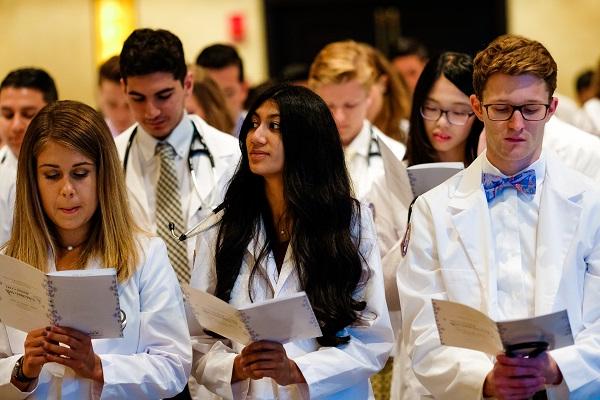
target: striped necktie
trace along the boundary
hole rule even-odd
[[[185,244],[172,236],[168,227],[171,222],[178,227],[184,227],[182,212],[180,191],[174,163],[174,159],[176,154],[174,149],[168,142],[159,142],[156,147],[156,153],[160,158],[160,172],[156,192],[156,208],[157,230],[159,235],[166,243],[170,260],[180,282],[181,283],[189,283],[190,275],[190,269],[188,265],[187,253]]]

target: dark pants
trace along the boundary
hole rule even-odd
[[[189,390],[188,385],[186,385],[183,391],[177,395],[171,398],[170,399],[177,400],[191,400],[191,396]],[[165,399],[165,400],[169,400],[169,399]]]

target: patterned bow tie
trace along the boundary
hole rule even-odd
[[[482,174],[482,182],[488,203],[490,202],[501,192],[508,187],[514,187],[517,191],[529,196],[533,196],[536,191],[536,179],[535,170],[531,169],[520,173],[514,176],[505,178],[491,174],[485,173]]]

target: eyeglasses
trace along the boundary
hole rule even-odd
[[[531,121],[539,121],[544,119],[547,115],[550,104],[524,104],[520,105],[500,104],[484,104],[483,107],[485,108],[488,118],[493,121],[506,121],[512,118],[515,111],[519,111],[521,114],[524,120]]]
[[[433,121],[437,121],[444,113],[449,124],[456,125],[465,125],[469,119],[474,113],[472,112],[445,110],[438,107],[427,105],[423,105],[420,109],[420,113],[423,118],[427,120]]]

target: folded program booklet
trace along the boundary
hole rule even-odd
[[[463,162],[444,162],[420,164],[406,167],[402,160],[402,154],[389,143],[394,140],[382,136],[378,139],[384,164],[386,185],[392,193],[407,209],[414,198],[424,193],[437,186],[464,168]]]
[[[305,292],[299,292],[287,297],[282,297],[254,303],[237,308],[208,293],[193,288],[183,283],[182,288],[195,317],[203,328],[216,333],[238,343],[245,345],[255,341],[265,340],[283,343],[322,336],[321,330]]]
[[[6,325],[25,332],[53,325],[74,328],[87,334],[94,339],[122,337],[121,321],[123,317],[120,310],[117,285],[116,272],[114,268],[81,270],[73,270],[45,273],[25,263],[5,255],[0,255],[0,321]]]
[[[531,347],[535,344],[544,343],[544,349],[550,350],[572,345],[573,339],[567,311],[565,310],[530,318],[496,322],[481,312],[463,304],[447,301],[432,299],[433,308],[441,344],[481,351],[493,355],[506,351],[511,348],[524,348]]]

